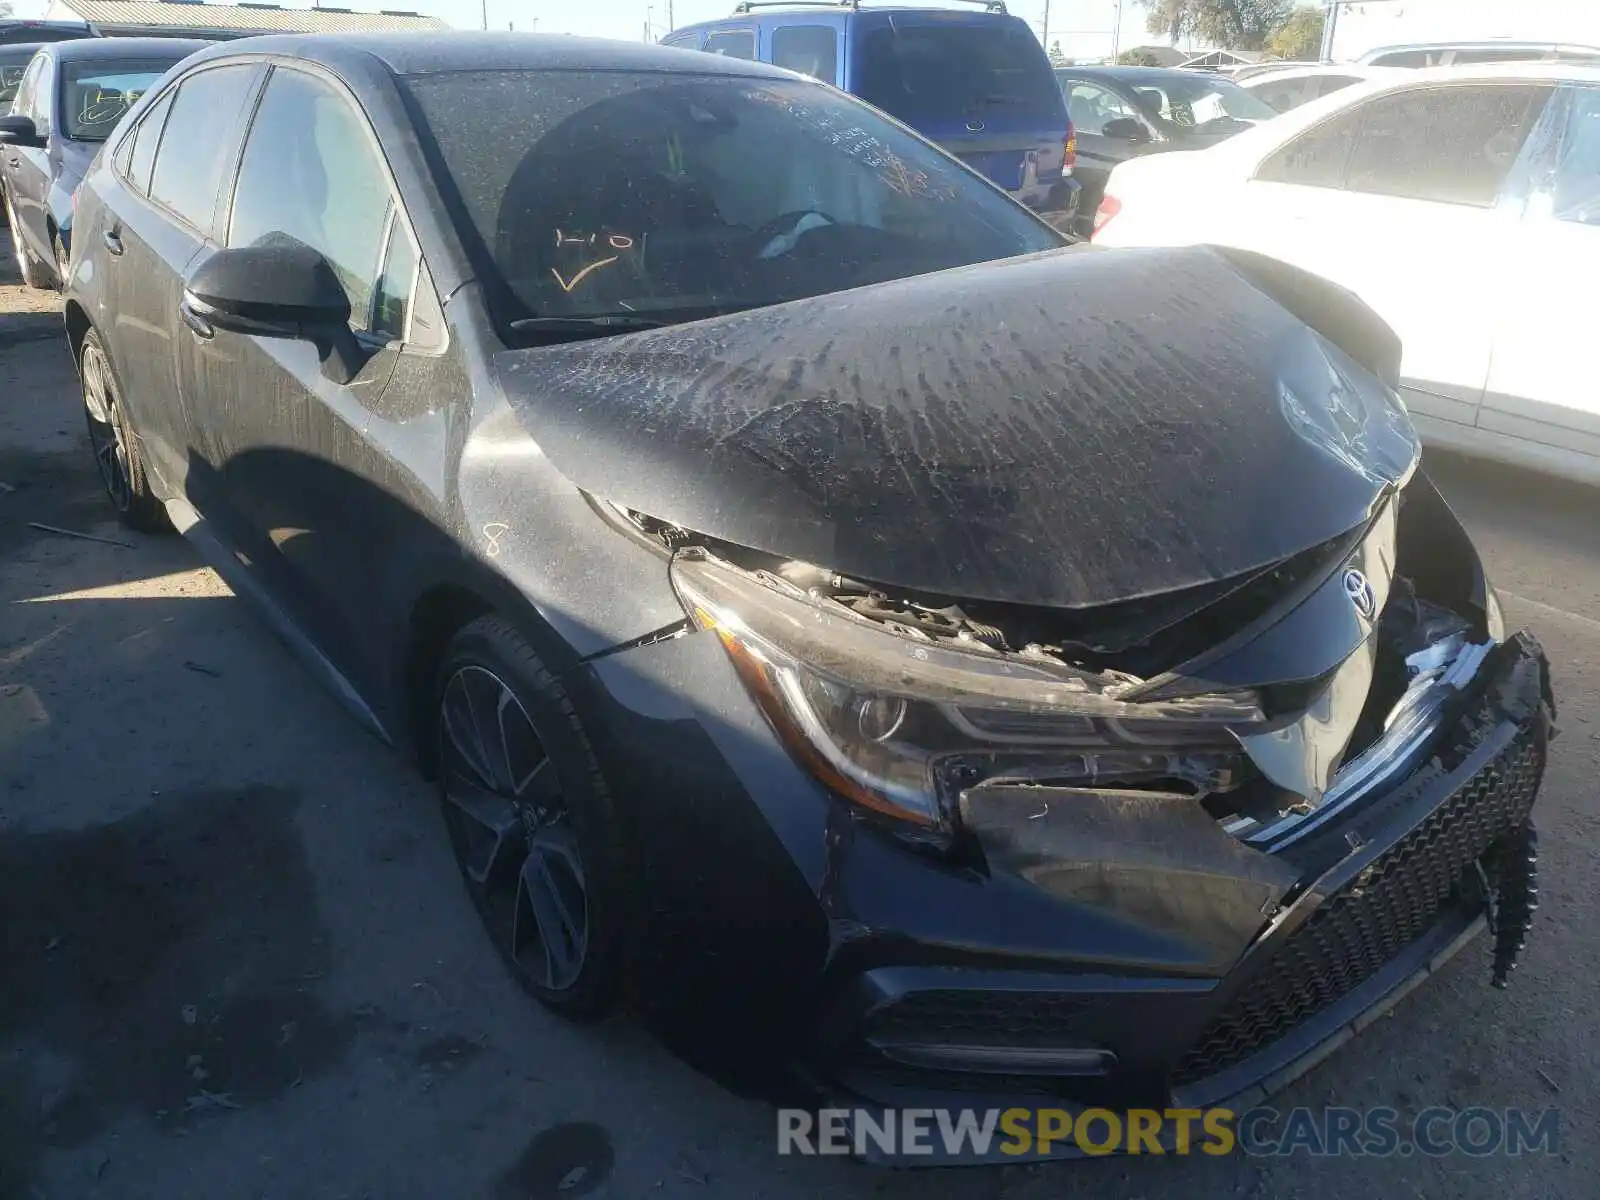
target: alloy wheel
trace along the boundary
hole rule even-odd
[[[440,698],[440,782],[452,844],[487,927],[517,970],[535,987],[551,992],[565,992],[578,980],[588,955],[589,907],[582,854],[556,770],[519,698],[503,680],[484,667],[469,665],[456,670],[447,681]]]
[[[90,438],[100,476],[110,499],[119,513],[126,513],[133,504],[129,460],[124,428],[104,356],[95,345],[85,346],[81,363],[82,384]]]

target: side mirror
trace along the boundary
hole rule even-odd
[[[294,239],[282,236],[264,244],[220,250],[199,264],[185,278],[179,314],[196,336],[209,341],[218,329],[246,335],[303,340],[313,343],[321,354],[325,374],[336,383],[348,384],[369,359],[350,328],[351,312],[349,300],[331,264],[320,252]]]
[[[1143,125],[1133,118],[1123,117],[1106,122],[1102,129],[1102,135],[1109,138],[1142,144],[1150,141],[1150,135]]]
[[[44,146],[44,141],[39,135],[33,119],[27,116],[15,115],[0,116],[0,143],[18,146],[38,148]]]

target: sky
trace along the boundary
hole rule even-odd
[[[337,4],[360,10],[385,8],[417,11],[440,17],[458,28],[482,28],[484,4],[491,27],[505,28],[642,40],[648,19],[656,39],[668,31],[668,7],[677,26],[730,15],[736,0],[380,0],[331,0]],[[1120,46],[1125,49],[1151,40],[1144,30],[1145,10],[1134,0],[1050,0],[1048,43],[1059,40],[1069,57],[1101,58],[1112,51],[1118,8],[1122,10]],[[1042,33],[1046,0],[1009,0],[1010,10]],[[17,16],[42,16],[49,0],[14,0]],[[311,7],[309,0],[276,0],[285,7]],[[936,5],[949,0],[929,0]]]

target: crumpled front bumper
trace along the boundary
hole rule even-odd
[[[1247,1107],[1294,1080],[1381,1015],[1491,924],[1501,976],[1519,951],[1534,902],[1531,814],[1552,732],[1553,706],[1544,655],[1532,637],[1521,633],[1493,650],[1451,721],[1439,729],[1422,765],[1283,853],[1292,883],[1261,879],[1264,912],[1246,950],[1219,973],[1198,968],[1192,955],[1178,970],[1109,970],[1094,961],[1062,963],[1059,969],[1015,971],[982,966],[884,965],[862,971],[840,990],[826,1022],[827,1074],[841,1103],[856,1105],[986,1107],[1020,1105],[1084,1108]],[[1238,920],[1236,894],[1222,909]],[[1193,882],[1178,875],[1173,890]]]

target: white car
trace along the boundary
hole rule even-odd
[[[1317,64],[1286,67],[1260,72],[1238,81],[1240,86],[1279,113],[1287,112],[1365,80],[1387,75],[1392,69],[1363,67],[1350,64]]]
[[[1217,243],[1265,253],[1332,280],[1360,295],[1403,339],[1402,392],[1425,441],[1600,484],[1600,375],[1594,367],[1597,338],[1593,286],[1600,273],[1600,69],[1562,65],[1504,65],[1413,71],[1357,84],[1250,129],[1211,149],[1130,160],[1112,172],[1096,222],[1095,242],[1109,247]]]

